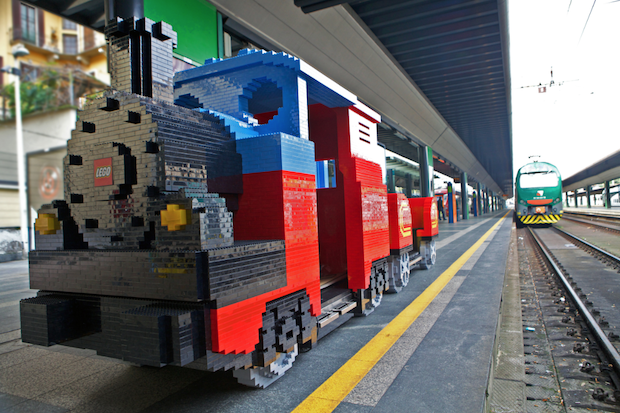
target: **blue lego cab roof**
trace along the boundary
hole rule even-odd
[[[209,59],[205,61],[205,65],[176,73],[174,77],[174,87],[177,89],[188,83],[194,83],[203,79],[224,76],[233,72],[252,68],[256,69],[257,77],[261,72],[260,66],[268,66],[280,68],[283,73],[288,70],[295,73],[307,82],[308,96],[308,105],[318,103],[331,107],[346,107],[358,104],[357,97],[297,57],[284,53],[269,52],[264,50],[244,49],[235,57],[224,59]]]

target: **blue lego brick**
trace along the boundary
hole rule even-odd
[[[309,174],[314,175],[316,171],[316,167],[314,159],[314,143],[304,139],[285,134],[279,133],[278,134],[264,135],[243,139],[237,141],[237,152],[242,155],[243,174],[276,171],[282,170]]]
[[[357,102],[356,97],[298,59],[286,54],[261,51],[245,51],[236,57],[224,60],[214,59],[206,62],[205,66],[180,72],[175,75],[175,103],[188,107],[216,111],[252,125],[254,115],[277,111],[276,115],[265,124],[252,126],[258,134],[268,134],[280,132],[303,138],[308,139],[308,104],[320,103],[330,107],[347,107]]]
[[[247,123],[248,122],[243,122],[231,116],[217,111],[205,109],[199,109],[200,112],[206,112],[210,114],[220,118],[220,122],[224,125],[226,129],[231,135],[235,140],[244,139],[250,137],[254,137],[260,134],[254,130],[253,126]]]

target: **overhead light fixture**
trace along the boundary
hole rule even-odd
[[[12,53],[15,58],[23,57],[29,55],[30,53],[29,51],[23,44],[19,43],[12,48]]]

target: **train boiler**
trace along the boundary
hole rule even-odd
[[[36,297],[21,301],[22,341],[47,346],[55,343],[96,350],[99,354],[149,366],[175,365],[210,370],[231,370],[240,383],[265,388],[290,368],[299,350],[311,348],[314,342],[353,315],[369,315],[380,303],[384,292],[398,292],[407,284],[411,265],[432,266],[435,258],[433,237],[437,234],[437,215],[433,198],[406,198],[401,194],[388,194],[383,181],[383,150],[377,145],[376,126],[381,117],[358,101],[356,97],[292,55],[245,50],[233,59],[208,61],[200,67],[172,75],[172,53],[177,37],[169,24],[142,19],[120,19],[106,25],[113,88],[92,101],[80,115],[64,161],[65,197],[41,208],[35,226],[36,249],[30,253],[30,288],[40,290]]]

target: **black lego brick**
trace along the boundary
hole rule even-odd
[[[286,286],[286,261],[283,241],[256,241],[258,242],[237,243],[232,247],[225,247],[207,251],[202,253],[207,256],[208,264],[208,299],[216,302],[217,308],[238,302]]]
[[[43,293],[36,297],[20,301],[20,311],[22,335],[22,341],[47,346],[58,343],[62,343],[78,337],[100,331],[101,327],[100,308],[100,299],[96,297],[80,297]]]
[[[197,279],[196,258],[196,251],[180,251],[174,252],[149,250],[123,251],[101,250],[55,251],[34,250],[30,255],[30,288],[65,292],[153,299],[173,300],[195,302],[205,298],[200,286],[202,282]]]
[[[390,255],[396,256],[400,256],[405,253],[410,253],[414,249],[413,245],[409,245],[400,249],[390,249]]]
[[[121,346],[124,360],[146,365],[159,366],[166,364],[184,366],[206,355],[206,348],[204,344],[205,337],[204,308],[185,306],[180,304],[157,303],[128,310],[121,313]]]

